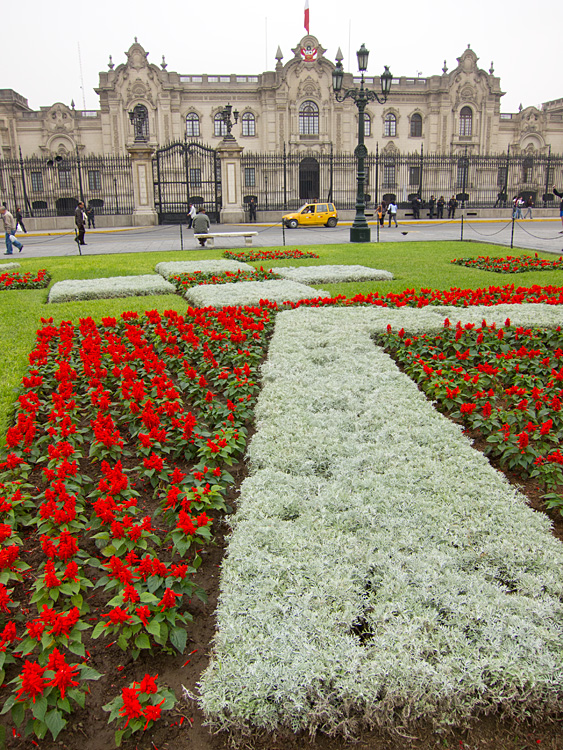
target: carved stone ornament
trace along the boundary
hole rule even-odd
[[[144,50],[142,46],[135,41],[135,42],[126,53],[128,61],[127,63],[128,67],[139,70],[148,66],[148,62],[147,58],[149,53]]]
[[[400,152],[396,145],[395,145],[393,141],[389,142],[389,144],[388,142],[382,150],[382,153],[387,156],[395,156],[399,154]]]
[[[48,111],[45,116],[43,121],[45,129],[53,133],[70,133],[74,131],[74,118],[70,109],[65,105],[61,103],[55,103]]]
[[[305,80],[301,81],[298,88],[298,92],[297,97],[298,99],[315,97],[319,99],[321,98],[321,91],[320,86],[318,81],[313,79],[310,75]]]

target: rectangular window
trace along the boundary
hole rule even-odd
[[[73,185],[72,174],[70,168],[63,168],[59,167],[59,184],[61,189],[72,189]]]
[[[503,189],[506,183],[507,169],[506,167],[500,167],[498,168],[497,177],[497,186]]]
[[[190,176],[190,183],[192,187],[201,187],[202,181],[201,168],[190,168],[189,172]]]
[[[88,180],[89,190],[96,191],[100,191],[102,188],[101,173],[97,170],[88,170]]]
[[[418,186],[420,183],[420,166],[410,166],[409,169],[409,186]]]
[[[383,169],[383,188],[387,189],[395,187],[396,177],[396,168],[394,164],[390,164],[388,165],[384,164]]]
[[[245,167],[245,187],[255,187],[256,184],[255,179],[255,167]]]
[[[458,188],[467,187],[468,181],[468,166],[463,163],[459,163],[457,169],[457,180],[456,184]]]
[[[44,190],[43,181],[43,176],[41,172],[31,172],[31,188],[33,192],[41,192]]]

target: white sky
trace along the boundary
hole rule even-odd
[[[304,0],[244,0],[183,0],[98,0],[89,3],[37,0],[21,0],[3,13],[0,88],[11,88],[27,98],[32,109],[74,99],[77,108],[97,109],[100,103],[94,91],[100,71],[106,70],[110,53],[116,66],[126,60],[124,53],[136,38],[149,53],[149,61],[159,65],[164,53],[169,70],[184,74],[219,73],[256,74],[275,68],[275,55],[279,44],[286,62],[293,56],[291,51],[304,35]],[[450,72],[469,43],[479,58],[478,66],[488,71],[492,60],[505,95],[501,101],[501,112],[515,112],[521,102],[524,107],[563,97],[561,68],[563,21],[563,5],[557,0],[534,2],[527,0],[460,0],[456,3],[432,0],[391,0],[387,3],[362,0],[310,0],[310,33],[317,37],[332,62],[340,45],[346,72],[357,73],[356,51],[363,42],[371,52],[368,73],[377,76],[387,64],[395,77],[440,74],[445,58]]]

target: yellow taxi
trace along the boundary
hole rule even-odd
[[[338,216],[334,204],[330,203],[310,203],[304,205],[296,212],[287,214],[282,217],[282,221],[285,226],[289,228],[296,228],[299,226],[319,226],[336,227],[338,220]]]

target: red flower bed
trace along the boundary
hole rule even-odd
[[[296,259],[309,258],[319,258],[318,255],[310,251],[305,252],[296,249],[292,250],[254,250],[237,252],[225,250],[222,257],[242,262],[251,262],[261,260]]]
[[[273,280],[282,278],[272,270],[265,270],[261,267],[253,271],[249,271],[239,270],[235,272],[208,273],[197,271],[193,273],[183,273],[170,276],[168,280],[175,285],[179,293],[183,293],[187,288],[198,285],[235,283],[249,281],[258,281]]]
[[[155,649],[184,651],[191,617],[186,605],[193,596],[206,598],[195,575],[202,561],[201,549],[210,543],[214,518],[228,510],[227,491],[233,481],[228,467],[241,460],[246,442],[246,426],[258,389],[257,374],[272,324],[268,310],[257,308],[189,309],[185,316],[172,312],[123,313],[121,319],[105,318],[99,326],[89,318],[56,326],[49,319],[39,331],[12,425],[7,434],[7,453],[0,467],[0,665],[0,683],[13,677],[14,691],[4,707],[19,727],[26,720],[25,731],[57,736],[65,724],[73,702],[84,706],[84,680],[100,677],[88,664],[95,656],[96,643],[114,645],[136,658]],[[40,726],[32,721],[38,702],[41,706]],[[93,641],[86,652],[83,635]]]
[[[47,271],[43,269],[35,273],[29,272],[23,273],[16,271],[7,271],[0,274],[0,290],[27,289],[34,289],[45,288],[49,285],[51,278]]]
[[[336,306],[352,306],[361,305],[393,308],[408,307],[422,308],[430,305],[466,307],[479,305],[492,306],[502,304],[542,303],[553,305],[563,304],[563,287],[534,285],[530,287],[517,287],[513,284],[500,287],[494,286],[476,289],[464,289],[452,288],[448,290],[423,289],[417,290],[411,289],[396,293],[389,293],[382,295],[376,292],[367,295],[359,294],[351,298],[341,295],[331,298],[323,298],[307,299],[296,302],[286,302],[278,308],[287,308],[294,309],[303,305],[313,307]],[[278,309],[277,303],[265,302],[261,303],[271,309]]]
[[[488,256],[479,256],[476,258],[467,258],[455,259],[450,262],[453,264],[488,271],[505,274],[516,273],[521,273],[529,271],[556,270],[563,268],[563,258],[553,261],[541,259],[537,253],[533,256],[528,256],[516,257],[508,256],[505,258],[491,258]]]
[[[544,486],[546,506],[563,508],[563,454],[560,449],[563,431],[563,330],[512,327],[508,319],[503,329],[484,322],[478,327],[471,325],[451,327],[448,320],[441,333],[410,336],[402,329],[396,334],[389,329],[383,343],[430,398],[439,403],[449,416],[459,420],[470,429],[479,431],[488,443],[487,454],[498,458],[502,467],[518,471],[523,478],[535,478]]]

